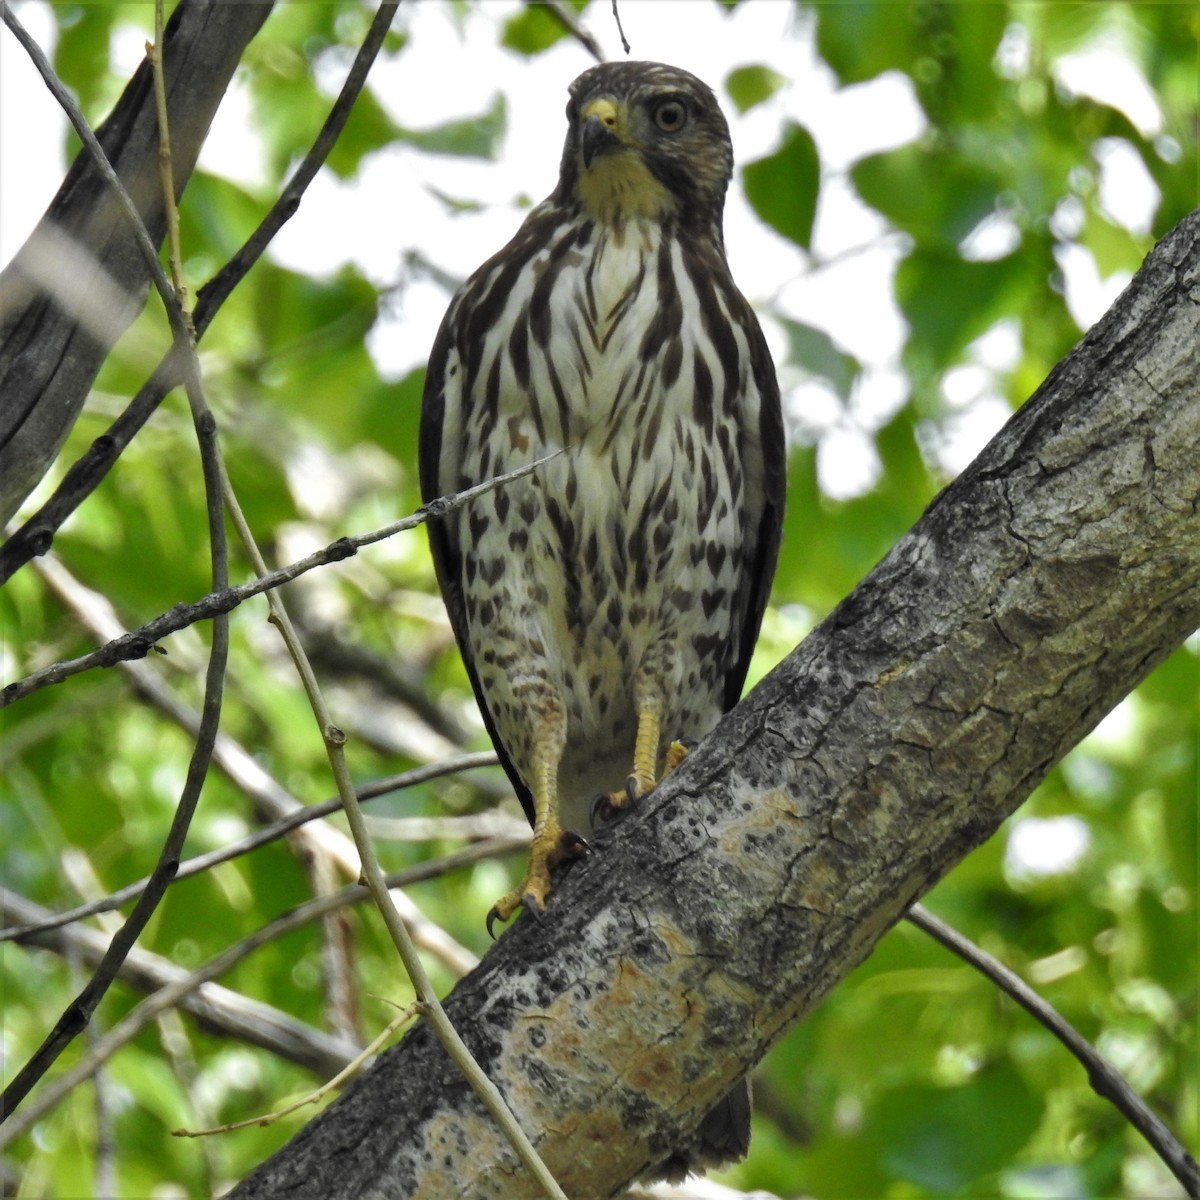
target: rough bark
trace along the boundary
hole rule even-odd
[[[447,999],[449,1015],[503,1091],[568,1196],[606,1197],[661,1160],[728,1087],[862,959],[905,909],[1002,822],[1067,750],[1200,623],[1200,210],[1164,238],[1116,305],[870,575],[638,810],[598,836],[593,853],[560,883],[540,923],[524,916]],[[539,1194],[424,1024],[231,1193],[236,1197],[525,1197]]]
[[[32,235],[0,277],[0,524],[7,520],[42,477],[77,419],[101,363],[144,303],[150,281],[123,216],[85,150],[77,156],[54,200]],[[248,43],[271,11],[274,0],[180,0],[164,32],[164,67],[177,199],[191,174],[211,120]],[[132,197],[156,245],[165,235],[164,206],[158,172],[158,132],[149,62],[142,63],[96,135]]]

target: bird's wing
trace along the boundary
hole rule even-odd
[[[420,489],[424,503],[458,490],[466,372],[460,368],[450,373],[451,358],[458,359],[459,309],[461,291],[444,318],[431,352],[423,392],[418,448]],[[504,769],[531,824],[534,819],[533,797],[511,762],[498,735],[476,671],[467,628],[466,611],[462,593],[463,551],[456,533],[458,512],[426,522],[433,561],[452,627],[483,721]]]
[[[758,413],[743,433],[741,450],[745,484],[746,542],[734,613],[740,615],[740,627],[730,632],[739,639],[737,656],[726,675],[723,702],[724,711],[729,711],[738,702],[761,625],[779,553],[786,494],[786,447],[779,390],[774,366],[760,326],[748,303],[738,294],[743,310],[734,314],[745,333],[751,353],[750,385],[758,394]]]

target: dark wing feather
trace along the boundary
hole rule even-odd
[[[503,767],[530,823],[534,822],[534,805],[532,795],[513,766],[498,735],[475,669],[461,587],[463,550],[451,534],[447,517],[433,517],[426,523],[435,570],[456,640],[486,728]],[[418,448],[420,486],[423,502],[427,503],[457,489],[457,479],[441,480],[440,473],[443,434],[446,412],[446,359],[457,337],[461,292],[442,322],[430,356],[423,392]],[[459,371],[454,386],[462,386],[463,374]]]
[[[747,477],[752,474],[751,466],[757,459],[761,472],[761,493],[756,506],[747,495],[749,523],[743,569],[734,611],[741,614],[741,629],[730,632],[740,636],[738,657],[726,675],[722,707],[727,712],[735,706],[740,698],[772,584],[780,548],[786,493],[786,449],[779,389],[772,359],[756,317],[747,302],[742,298],[741,311],[734,313],[746,334],[752,357],[751,374],[761,397],[758,429],[751,431],[740,448]]]

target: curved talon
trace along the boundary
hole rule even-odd
[[[589,818],[593,829],[599,824],[611,819],[613,812],[609,795],[603,792],[599,792],[593,797],[589,810]]]
[[[582,835],[570,830],[562,832],[560,840],[560,850],[564,861],[570,861],[582,857],[591,851],[591,845]]]
[[[499,899],[488,912],[485,923],[489,936],[495,939],[494,926],[497,920],[506,922],[520,909],[524,909],[538,919],[542,916],[551,887],[550,870],[561,863],[570,862],[582,856],[590,850],[590,845],[582,836],[571,830],[544,833],[540,839],[536,837],[525,878],[520,886]]]
[[[596,795],[592,802],[589,815],[593,828],[603,823],[608,823],[622,812],[628,803],[624,793],[607,793],[601,792]]]
[[[494,930],[494,923],[499,917],[498,905],[493,905],[487,914],[485,922],[487,933],[493,942],[496,938]]]

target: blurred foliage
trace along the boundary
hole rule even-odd
[[[946,395],[955,371],[983,373],[988,393],[1015,408],[1081,336],[1064,296],[1063,252],[1084,251],[1101,279],[1134,271],[1154,240],[1197,204],[1197,7],[1183,4],[797,4],[794,15],[843,89],[896,73],[910,84],[926,125],[915,141],[850,163],[844,180],[901,248],[893,290],[905,323],[901,398],[874,421],[862,415],[866,365],[829,333],[772,298],[761,311],[779,333],[784,391],[818,385],[879,460],[876,478],[848,497],[831,498],[820,469],[824,429],[795,419],[784,557],[752,677],[758,677],[854,585],[917,517],[948,476],[941,447],[963,413]],[[757,1073],[755,1145],[728,1181],[789,1196],[1169,1196],[1175,1185],[1060,1046],[982,978],[905,925],[770,1054]],[[1109,1056],[1194,1151],[1200,1115],[1196,1036],[1198,653],[1181,648],[1038,789],[1014,819],[935,888],[928,905],[1027,978]],[[415,442],[421,371],[385,378],[366,343],[392,298],[355,267],[305,276],[265,259],[230,299],[202,344],[206,379],[234,484],[268,554],[283,563],[348,532],[375,528],[416,508]],[[0,839],[4,884],[53,909],[114,889],[149,872],[183,784],[189,738],[112,671],[88,673],[5,711]],[[308,1116],[200,1143],[170,1139],[165,1131],[255,1116],[317,1082],[300,1068],[174,1017],[150,1026],[13,1149],[8,1164],[20,1197],[95,1195],[100,1141],[115,1147],[116,1195],[208,1195],[259,1162]],[[313,643],[357,779],[367,781],[449,753],[457,728],[471,749],[486,745],[436,594],[423,534],[396,538],[290,586],[287,598]],[[132,627],[208,590],[206,531],[194,436],[183,404],[169,400],[54,544],[66,567]],[[202,172],[189,183],[181,215],[190,281],[201,284],[250,232],[329,109],[328,64],[348,62],[370,14],[355,2],[280,5],[248,52],[241,78],[265,152],[267,181],[257,190]],[[259,602],[237,610],[222,730],[300,802],[333,792],[307,706]],[[286,844],[276,844],[172,888],[142,945],[191,968],[313,894],[312,871]],[[808,251],[832,172],[802,120],[785,107],[790,81],[765,63],[732,63],[723,82],[731,112],[777,113],[776,150],[744,167],[737,182],[764,223]],[[430,129],[419,111],[395,117],[368,91],[329,165],[340,179],[354,180],[380,149],[402,142],[415,156],[497,157],[508,125],[506,98]],[[115,33],[148,20],[146,4],[58,4],[55,65],[97,121],[124,84],[109,62]],[[220,982],[322,1029],[329,1024],[321,930],[313,926],[254,952]],[[10,1074],[32,1051],[84,979],[80,967],[49,953],[4,945],[5,1051]],[[95,644],[31,567],[0,591],[8,679]],[[1066,54],[1114,43],[1142,77],[1162,117],[1149,134],[1117,108],[1064,87],[1056,68]],[[411,889],[423,912],[478,954],[486,948],[482,916],[517,863],[459,870]],[[148,374],[146,345],[166,346],[161,318],[148,311],[109,360],[63,457],[69,464],[103,430]],[[347,918],[360,1025],[370,1036],[409,995],[375,917],[365,911]],[[416,816],[481,811],[507,792],[495,770],[412,789],[374,802],[375,815]],[[226,844],[260,820],[238,784],[214,767],[189,843],[189,854]],[[1115,144],[1138,158],[1158,194],[1145,229],[1129,228],[1104,205],[1103,160]],[[493,18],[498,52],[536,57],[568,36],[544,8],[480,7]],[[148,663],[182,704],[199,706],[207,630],[186,630]],[[441,855],[457,843],[379,841],[387,869]],[[384,55],[403,64],[423,53],[402,15]],[[94,1025],[110,1029],[139,999],[117,983]],[[1014,334],[1015,352],[1000,367],[979,353],[981,334]],[[597,29],[607,4],[569,6]],[[972,241],[986,227],[1002,230],[999,253]],[[395,232],[434,259],[417,228]],[[1078,853],[1052,857],[1066,828]],[[430,698],[424,710],[388,669]],[[434,961],[439,988],[451,986],[454,972]]]

